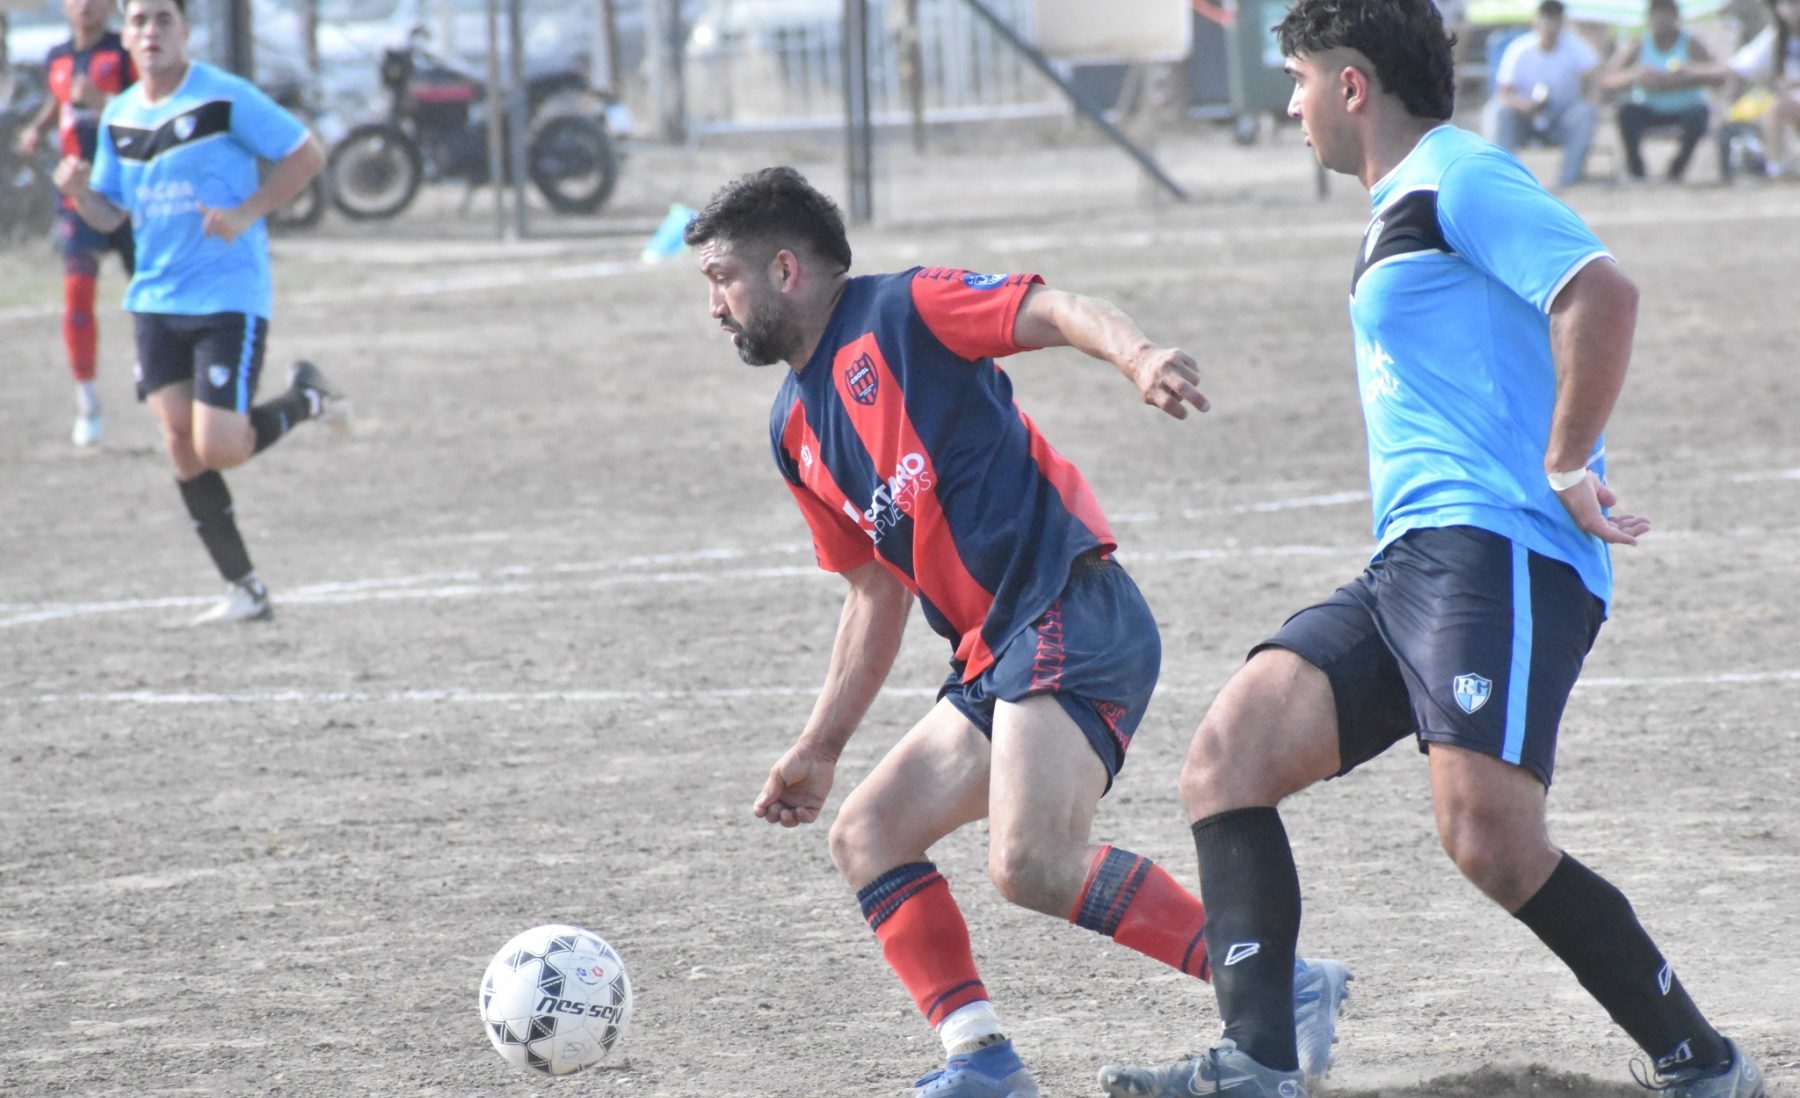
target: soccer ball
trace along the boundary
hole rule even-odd
[[[571,1075],[607,1058],[629,1020],[632,996],[624,964],[615,950],[597,934],[575,926],[552,924],[529,929],[507,942],[488,965],[480,987],[479,1008],[486,1035],[504,1060],[517,1067],[554,1076]]]

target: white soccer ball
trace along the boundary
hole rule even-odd
[[[488,1039],[507,1062],[519,1068],[555,1076],[569,1075],[597,1064],[611,1053],[630,1017],[632,995],[625,967],[617,952],[597,934],[579,927],[555,924],[530,928],[507,942],[489,964],[481,981],[479,1009]]]

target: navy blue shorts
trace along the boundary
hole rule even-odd
[[[1052,694],[1082,730],[1107,770],[1109,785],[1122,766],[1127,749],[1149,703],[1159,674],[1161,654],[1159,628],[1137,585],[1117,562],[1089,553],[1072,562],[1068,581],[1056,600],[1036,621],[997,652],[995,663],[969,683],[961,682],[962,667],[955,664],[939,693],[990,738],[996,701],[1017,702],[1036,694]]]
[[[127,274],[133,273],[135,266],[134,239],[129,219],[111,233],[102,233],[92,227],[72,209],[60,209],[58,221],[58,237],[66,273],[94,275],[97,271],[99,260],[109,251],[117,252]]]
[[[1298,612],[1251,654],[1273,646],[1290,650],[1325,672],[1333,689],[1343,775],[1411,733],[1424,752],[1432,742],[1452,744],[1528,768],[1548,787],[1552,778],[1559,723],[1570,692],[1603,621],[1603,606],[1568,565],[1530,551],[1498,534],[1471,527],[1412,530],[1389,545],[1363,574],[1322,602]]]
[[[251,407],[263,359],[268,327],[266,319],[243,313],[222,313],[198,316],[148,313],[134,313],[137,349],[137,390],[140,401],[165,385],[192,381],[195,400],[209,406],[247,414]]]

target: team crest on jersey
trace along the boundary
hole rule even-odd
[[[231,371],[228,366],[215,364],[209,367],[207,375],[209,381],[214,388],[223,388],[229,383],[231,376]]]
[[[197,124],[196,120],[191,114],[180,116],[173,121],[173,130],[178,140],[185,141],[193,135]]]
[[[1470,673],[1456,676],[1453,681],[1453,695],[1458,705],[1465,713],[1473,714],[1485,705],[1491,694],[1492,684],[1490,680],[1478,674]]]
[[[878,393],[879,379],[875,364],[870,354],[864,353],[859,355],[846,367],[844,376],[847,389],[852,398],[858,403],[867,406],[875,405]]]
[[[977,290],[991,290],[1004,284],[1010,276],[1006,274],[985,274],[973,272],[964,272],[962,279],[967,287]]]

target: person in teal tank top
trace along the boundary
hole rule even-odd
[[[1692,155],[1709,126],[1710,112],[1706,88],[1725,82],[1727,69],[1715,60],[1705,46],[1683,29],[1677,0],[1649,0],[1646,34],[1622,45],[1609,64],[1601,82],[1606,89],[1626,92],[1616,114],[1629,177],[1637,181],[1647,178],[1642,152],[1643,137],[1654,128],[1679,128],[1680,145],[1666,172],[1670,182],[1682,180]]]

